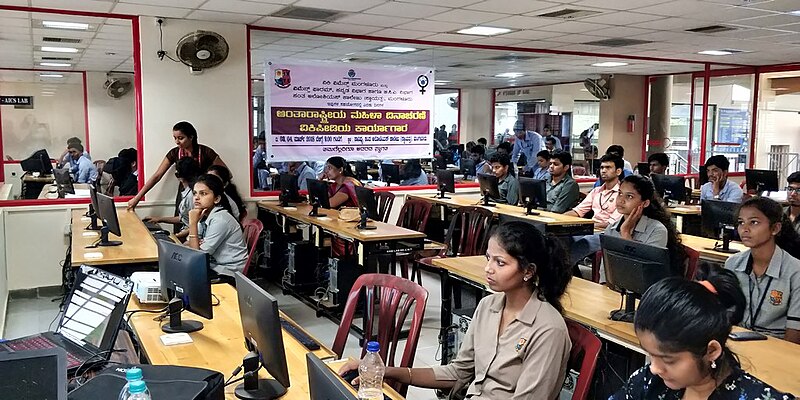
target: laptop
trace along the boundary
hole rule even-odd
[[[0,392],[3,398],[14,399],[61,400],[67,400],[67,369],[66,352],[60,347],[40,350],[22,351],[10,353],[0,353]]]
[[[89,369],[96,365],[105,363],[109,358],[133,288],[133,283],[129,280],[96,268],[83,265],[78,270],[72,291],[68,295],[65,307],[56,330],[11,340],[0,343],[0,352],[12,352],[56,348],[63,348],[67,354],[67,371],[72,376],[82,364],[84,369]]]

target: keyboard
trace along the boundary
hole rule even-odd
[[[156,223],[149,221],[143,221],[143,223],[148,230],[151,231],[156,231],[164,229],[165,228],[161,227],[158,223]]]
[[[296,339],[308,349],[312,351],[320,349],[320,345],[313,339],[293,324],[283,318],[280,318],[280,322],[283,329]]]
[[[39,350],[60,347],[45,337],[37,335],[25,338],[17,339],[3,343],[4,347],[14,351]],[[67,353],[67,368],[70,369],[79,367],[84,361],[65,349]]]

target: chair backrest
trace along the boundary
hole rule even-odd
[[[445,243],[446,247],[441,251],[440,256],[471,256],[484,254],[488,243],[490,226],[493,219],[493,213],[486,208],[473,206],[462,206],[457,209],[452,219],[445,238]]]
[[[579,374],[571,400],[586,400],[588,396],[599,353],[602,345],[600,339],[585,327],[576,322],[569,320],[565,320],[572,345],[568,364],[569,368],[577,370]]]
[[[407,198],[400,211],[396,225],[408,229],[420,232],[425,232],[427,223],[432,207],[432,203],[419,199]]]
[[[572,166],[572,171],[573,175],[579,176],[583,176],[587,175],[587,172],[585,167],[581,166]]]
[[[395,198],[395,194],[391,192],[387,191],[382,191],[374,193],[378,208],[378,213],[382,222],[387,223],[393,204]]]
[[[689,280],[693,280],[696,273],[700,257],[700,253],[696,250],[686,245],[682,244],[686,256],[685,263],[685,278]]]
[[[362,290],[365,296],[363,315],[365,331],[363,337],[368,338],[376,337],[381,346],[379,354],[387,366],[395,366],[395,356],[403,325],[412,307],[413,313],[404,350],[398,367],[412,367],[423,321],[428,295],[428,291],[417,283],[397,276],[385,274],[364,274],[357,279],[348,296],[340,323],[332,348],[340,359],[342,356]],[[408,386],[394,381],[391,386],[404,395]],[[373,333],[376,318],[378,331]],[[365,354],[365,344],[360,357]]]
[[[246,276],[248,275],[249,269],[257,247],[257,243],[261,233],[263,230],[263,223],[257,219],[244,220],[243,227],[243,231],[244,237],[248,251],[248,256],[242,273]]]

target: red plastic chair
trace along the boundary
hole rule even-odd
[[[243,225],[243,231],[244,237],[248,251],[248,255],[242,274],[248,276],[249,269],[257,247],[257,243],[261,233],[263,230],[263,223],[257,219],[251,219],[245,221]]]
[[[421,330],[429,291],[419,285],[404,278],[386,274],[364,274],[357,279],[348,296],[338,330],[332,348],[338,359],[342,357],[344,349],[362,289],[365,295],[364,326],[364,338],[371,341],[375,335],[380,345],[380,356],[388,366],[395,366],[395,356],[401,331],[409,312],[413,306],[411,324],[401,358],[398,367],[412,367]],[[390,382],[391,386],[404,396],[408,386],[397,382]],[[373,333],[376,315],[378,331]],[[367,352],[362,348],[361,358]]]
[[[382,191],[380,192],[375,192],[374,194],[378,208],[378,213],[381,221],[387,224],[395,198],[395,194],[391,192],[387,191]]]
[[[684,249],[686,255],[685,264],[685,278],[689,280],[693,280],[697,270],[700,256],[700,253],[696,250],[686,245],[682,245]]]
[[[587,400],[590,387],[600,351],[602,345],[600,339],[589,330],[580,324],[570,320],[565,320],[568,330],[572,346],[568,363],[569,368],[577,370],[579,374],[573,393],[572,400]]]
[[[408,229],[420,232],[425,232],[426,227],[432,207],[432,203],[419,199],[408,198],[401,209],[396,225]],[[401,273],[403,278],[409,279],[409,267],[411,263],[411,259],[416,253],[398,254],[397,259],[401,266]],[[416,270],[412,268],[410,280],[414,281],[416,276],[417,282],[421,284],[421,278]]]

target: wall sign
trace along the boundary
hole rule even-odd
[[[30,106],[31,108],[33,105],[33,96],[0,96],[0,105]]]

